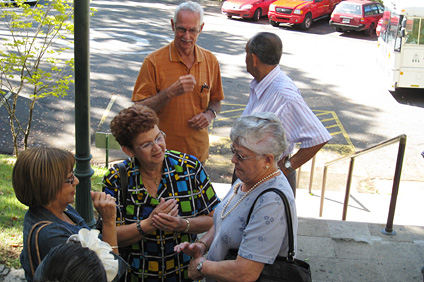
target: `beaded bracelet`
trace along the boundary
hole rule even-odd
[[[142,229],[140,224],[140,220],[139,222],[138,220],[136,224],[138,232],[144,237],[146,236],[146,234]]]
[[[205,242],[201,240],[196,240],[195,243],[199,243],[204,245],[206,247],[206,251],[210,250],[209,249],[209,248]]]

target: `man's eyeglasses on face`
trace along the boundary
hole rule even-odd
[[[255,154],[254,156],[250,156],[244,157],[237,152],[234,148],[233,145],[230,145],[231,150],[233,155],[236,155],[237,160],[239,161],[243,161],[247,159],[249,159],[255,157]]]
[[[188,29],[181,27],[179,27],[175,26],[176,31],[181,34],[185,34],[187,31],[191,34],[193,35],[197,35],[200,31],[199,29],[195,28]]]
[[[74,169],[71,173],[71,177],[67,179],[66,178],[64,183],[68,183],[72,185],[74,181],[75,177],[75,172]]]
[[[139,147],[136,147],[136,149],[139,149],[141,151],[145,149],[151,149],[154,145],[155,144],[163,144],[165,140],[166,136],[167,135],[163,132],[161,130],[158,136],[153,142],[149,142],[144,144]]]

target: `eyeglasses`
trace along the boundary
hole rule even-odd
[[[67,179],[66,178],[64,183],[68,183],[72,185],[74,181],[75,177],[75,172],[74,169],[71,173],[71,177]]]
[[[191,34],[193,35],[197,35],[200,31],[199,29],[195,28],[188,29],[181,27],[179,27],[175,26],[175,30],[179,33],[181,34],[185,34],[187,31]]]
[[[135,149],[139,149],[141,151],[145,149],[151,149],[154,145],[155,144],[163,144],[165,140],[166,136],[166,134],[164,132],[160,131],[158,136],[153,142],[149,142],[144,144],[139,147],[135,147]]]
[[[237,152],[234,148],[233,145],[230,145],[231,150],[233,155],[236,155],[237,160],[239,161],[243,161],[247,159],[249,159],[254,157],[257,155],[244,157]]]

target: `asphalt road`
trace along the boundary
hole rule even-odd
[[[291,27],[272,27],[264,17],[257,23],[248,20],[228,19],[220,13],[219,1],[199,1],[205,8],[204,29],[198,40],[199,45],[212,51],[220,61],[224,90],[226,96],[222,111],[211,128],[211,134],[216,137],[227,137],[234,118],[240,115],[248,99],[251,76],[245,70],[245,45],[248,39],[260,31],[274,32],[281,37],[284,47],[281,67],[295,82],[300,89],[305,100],[333,135],[333,139],[324,149],[342,153],[361,150],[402,134],[406,134],[408,138],[402,180],[424,181],[423,159],[420,154],[424,149],[423,133],[424,115],[424,90],[404,90],[393,93],[385,89],[376,64],[377,37],[367,37],[362,33],[338,33],[328,25],[328,20],[316,21],[308,32]],[[182,1],[105,1],[93,0],[90,6],[98,9],[91,21],[91,132],[108,131],[110,119],[122,109],[132,104],[131,95],[136,77],[145,55],[171,41],[173,37],[170,21],[176,4]],[[73,92],[73,87],[65,98],[47,98],[37,102],[36,115],[30,140],[30,146],[46,145],[75,150]],[[7,123],[0,121],[0,153],[11,153],[13,148]],[[393,166],[397,148],[393,146],[370,158],[379,167],[381,160],[389,158],[388,172]],[[99,162],[105,155],[93,146],[94,160]],[[4,108],[0,108],[0,116],[4,119],[6,115]],[[20,115],[26,114],[22,108]],[[20,100],[25,103],[25,96]]]

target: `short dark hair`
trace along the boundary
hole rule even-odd
[[[103,264],[97,254],[88,248],[82,247],[79,242],[69,241],[68,243],[60,245],[50,250],[47,256],[43,259],[42,263],[38,266],[34,276],[34,282],[75,282],[98,281],[107,281],[106,271],[105,270]]]
[[[138,104],[122,110],[112,120],[110,125],[111,131],[116,140],[121,146],[125,146],[132,149],[133,145],[132,144],[133,140],[140,134],[148,131],[154,128],[155,125],[158,125],[159,120],[154,110],[148,107],[143,105]]]
[[[31,207],[45,206],[55,199],[59,191],[61,190],[69,172],[73,169],[75,162],[73,154],[65,150],[55,148],[37,147],[35,148],[30,148],[20,153],[14,166],[12,176],[12,182],[16,197],[21,203]]]
[[[269,65],[278,65],[280,61],[282,55],[283,49],[283,45],[281,39],[276,34],[268,32],[261,32],[256,35],[248,41],[247,46],[247,51],[252,54],[256,55],[262,63]]]

